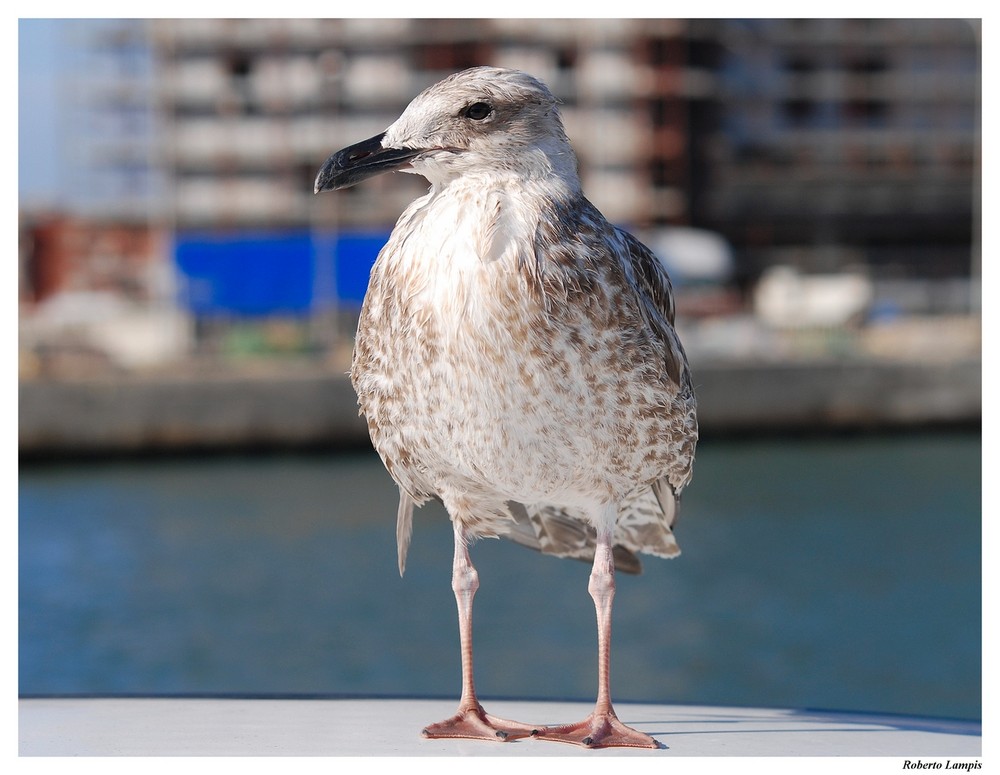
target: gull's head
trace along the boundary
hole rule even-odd
[[[396,170],[423,175],[434,185],[443,185],[465,175],[517,175],[527,178],[557,176],[570,185],[576,187],[576,160],[562,125],[556,99],[541,81],[515,70],[479,66],[455,74],[426,89],[413,100],[398,119],[381,134],[333,154],[321,168],[315,184],[315,192],[345,188],[380,173]]]

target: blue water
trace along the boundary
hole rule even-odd
[[[21,468],[19,520],[19,686],[21,694],[192,693],[425,695],[457,697],[460,687],[456,617],[450,584],[451,530],[440,506],[418,510],[406,577],[399,579],[394,551],[395,489],[374,454],[176,460]],[[981,454],[978,434],[937,434],[922,436],[703,442],[694,480],[686,495],[677,532],[684,554],[673,562],[646,558],[643,576],[620,576],[614,614],[612,689],[615,699],[863,710],[981,718]],[[508,542],[483,540],[472,549],[481,580],[475,611],[476,685],[483,696],[590,699],[595,694],[596,638],[587,564],[541,556]]]

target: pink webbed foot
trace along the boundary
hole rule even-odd
[[[533,735],[540,740],[548,740],[573,744],[589,748],[624,747],[651,748],[655,749],[662,747],[654,738],[622,723],[612,710],[605,714],[593,713],[581,722],[553,727],[542,727]]]
[[[473,709],[461,710],[454,716],[444,721],[430,725],[422,730],[422,735],[428,739],[449,738],[461,738],[490,740],[504,742],[531,736],[539,727],[498,718],[486,713],[480,704]]]

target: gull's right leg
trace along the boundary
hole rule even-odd
[[[538,728],[488,715],[477,700],[473,677],[472,612],[473,597],[479,586],[478,574],[470,559],[465,532],[459,521],[453,519],[455,546],[452,583],[457,602],[461,648],[462,676],[462,694],[457,714],[444,721],[430,725],[421,731],[425,738],[467,738],[506,741],[529,736]]]

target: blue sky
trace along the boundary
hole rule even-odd
[[[59,134],[60,111],[59,106],[60,75],[65,74],[70,59],[62,45],[68,22],[62,20],[40,19],[20,19],[19,25],[18,68],[19,194],[22,203],[32,202],[53,205],[62,203],[65,197],[60,188],[60,170],[66,167],[65,145]]]

